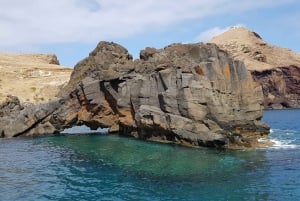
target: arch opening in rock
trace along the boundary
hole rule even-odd
[[[108,128],[99,128],[95,130],[90,128],[89,127],[85,125],[82,125],[80,126],[77,125],[70,128],[67,128],[60,132],[60,134],[94,134],[107,135],[108,133]]]

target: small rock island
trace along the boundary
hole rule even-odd
[[[16,98],[12,97],[0,106],[3,111],[0,115],[0,133],[2,137],[31,136],[58,133],[64,129],[79,125],[86,125],[92,129],[103,128],[108,128],[109,132],[146,140],[178,144],[195,147],[201,146],[223,148],[248,147],[257,147],[259,138],[268,136],[270,128],[261,121],[263,110],[263,98],[262,87],[252,79],[250,72],[245,68],[244,63],[233,59],[226,51],[220,49],[217,45],[208,43],[182,44],[172,44],[162,49],[148,48],[140,52],[140,59],[134,60],[125,48],[115,43],[109,42],[100,42],[92,52],[75,66],[69,82],[59,93],[58,98],[43,104],[22,106]]]

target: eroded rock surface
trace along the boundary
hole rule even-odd
[[[300,80],[299,76],[300,74],[300,54],[285,48],[274,46],[267,43],[256,33],[243,27],[235,27],[222,34],[211,39],[210,42],[215,43],[223,49],[231,53],[234,58],[243,61],[246,67],[251,73],[254,80],[262,86],[264,97],[264,107],[268,109],[296,108],[300,108],[300,90],[299,86]]]
[[[27,107],[17,116],[7,116],[0,118],[0,126],[3,136],[8,137],[58,132],[65,128],[84,124],[93,129],[100,127],[109,128],[109,132],[117,132],[121,134],[147,140],[175,143],[190,146],[231,147],[236,146],[256,146],[257,139],[269,133],[269,127],[261,121],[262,113],[262,90],[259,84],[253,82],[250,74],[245,68],[243,63],[232,59],[226,52],[219,49],[216,45],[199,43],[195,44],[174,44],[161,49],[147,48],[141,52],[141,59],[133,61],[131,56],[126,49],[115,43],[100,42],[96,48],[89,56],[76,65],[69,84],[61,92],[61,98],[43,105]],[[12,128],[12,124],[19,125]],[[10,121],[13,117],[14,121]]]
[[[283,67],[267,70],[261,71],[252,71],[251,73],[253,77],[256,82],[260,83],[263,89],[264,99],[264,107],[268,109],[272,109],[295,108],[300,108],[300,68],[296,66],[289,66]]]

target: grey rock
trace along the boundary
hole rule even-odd
[[[228,147],[235,146],[251,146],[251,140],[256,139],[269,133],[269,127],[261,122],[262,112],[262,91],[260,86],[254,83],[251,76],[242,62],[235,61],[225,52],[219,49],[216,45],[199,43],[193,44],[173,44],[162,49],[147,48],[141,51],[141,59],[133,61],[126,49],[115,43],[100,42],[96,48],[89,56],[76,65],[69,84],[62,90],[60,99],[48,104],[26,108],[21,114],[15,115],[0,117],[0,126],[6,124],[2,129],[6,136],[33,135],[60,131],[65,128],[84,124],[93,129],[101,128],[108,128],[110,132],[118,132],[123,135],[132,136],[141,139],[175,143],[190,146]],[[8,121],[14,118],[19,129],[11,129],[13,122]]]

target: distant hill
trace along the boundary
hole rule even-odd
[[[54,98],[62,86],[66,84],[69,80],[72,69],[64,66],[60,66],[56,56],[55,55],[41,54],[12,54],[0,53],[0,102],[4,101],[7,95],[11,95],[16,96],[23,102],[28,102],[35,103],[46,102]]]
[[[211,39],[209,42],[214,43],[223,49],[231,53],[235,59],[242,60],[245,64],[247,69],[252,72],[253,79],[261,84],[264,94],[264,104],[265,108],[281,109],[282,108],[300,108],[300,54],[286,48],[270,45],[263,40],[260,35],[244,27],[235,27],[222,34]]]
[[[281,67],[293,65],[300,66],[300,54],[296,53],[289,49],[276,46],[270,45],[263,40],[260,35],[246,28],[242,27],[235,27],[222,34],[213,38],[208,42],[212,43],[216,43],[220,47],[228,51],[237,59],[243,61],[246,65],[247,69],[253,71],[253,70],[260,71],[268,69],[272,69],[277,67]]]

